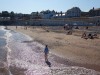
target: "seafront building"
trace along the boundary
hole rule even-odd
[[[100,16],[100,8],[96,8],[96,10],[93,6],[93,10],[92,8],[89,12],[90,17],[91,16]]]
[[[48,26],[47,25],[57,26],[61,26],[67,24],[72,25],[76,24],[75,25],[85,26],[83,25],[93,25],[95,24],[91,24],[87,22],[83,21],[79,21],[71,20],[73,21],[69,20],[65,20],[61,19],[60,20],[54,19],[36,19],[38,20],[34,19],[27,22],[31,23],[29,24],[32,25],[40,25],[40,26],[44,25]]]
[[[57,25],[55,26],[59,25],[63,25],[67,24],[72,25],[81,25],[79,26],[88,25],[100,25],[100,9],[98,8],[99,9],[94,9],[94,8],[89,11],[90,12],[85,12],[81,11],[79,7],[74,7],[70,9],[65,12],[59,11],[61,12],[57,12],[53,10],[52,11],[48,10],[43,11],[39,12],[33,12],[30,14],[25,14],[17,13],[17,14],[13,12],[10,13],[6,11],[4,11],[1,13],[0,14],[0,24],[2,25],[6,25],[4,24],[9,25],[7,24],[12,25],[10,24],[15,25]]]
[[[76,17],[81,17],[81,11],[79,7],[74,7],[68,10],[67,11],[65,15],[65,16],[69,18]]]
[[[47,10],[45,11],[41,11],[40,14],[41,18],[44,19],[50,19],[57,13],[53,10],[54,11]]]

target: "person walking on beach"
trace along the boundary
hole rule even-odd
[[[17,26],[16,24],[16,28],[17,30]]]
[[[48,54],[49,52],[48,45],[46,45],[44,50],[45,58],[45,62],[49,61],[48,60]]]

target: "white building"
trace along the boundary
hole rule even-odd
[[[53,16],[52,18],[65,18],[65,13],[58,13],[54,15]]]
[[[40,14],[43,20],[44,19],[49,19],[54,16],[52,15],[55,15],[55,11],[45,10],[47,11],[42,11]]]
[[[80,17],[81,16],[81,12],[80,8],[76,7],[74,7],[70,9],[65,13],[66,17]]]

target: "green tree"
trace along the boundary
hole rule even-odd
[[[0,13],[0,18],[2,15],[2,13]]]
[[[13,11],[10,13],[10,16],[11,20],[15,20],[15,15]]]
[[[60,13],[62,17],[63,12],[62,14],[62,11]]]
[[[10,17],[10,16],[8,11],[2,11],[2,17]]]

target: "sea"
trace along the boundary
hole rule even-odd
[[[59,63],[54,60],[54,56],[51,54],[49,55],[49,59],[51,63],[51,67],[48,66],[45,62],[44,55],[43,51],[45,46],[42,44],[36,41],[27,35],[26,35],[22,33],[7,29],[3,26],[0,26],[0,75],[100,75],[100,72],[90,69],[84,68],[85,67],[71,66]]]

